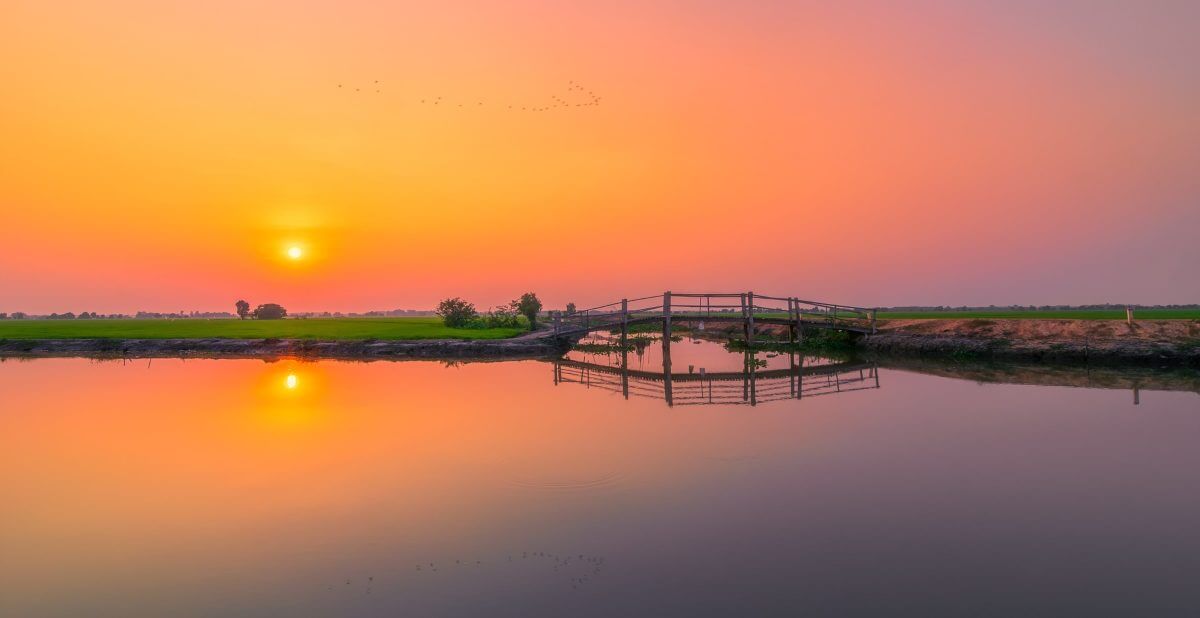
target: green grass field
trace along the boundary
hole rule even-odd
[[[514,328],[474,329],[447,328],[437,317],[416,317],[412,318],[342,318],[263,320],[210,319],[32,320],[0,320],[0,339],[141,339],[208,338],[253,339],[269,338],[329,340],[348,340],[499,339],[512,337],[528,331]]]
[[[1047,310],[1043,311],[1013,310],[998,310],[996,311],[936,311],[914,312],[878,312],[878,319],[1066,319],[1089,320],[1124,320],[1126,316],[1124,310]],[[1200,319],[1200,310],[1178,309],[1147,309],[1135,311],[1134,319]]]

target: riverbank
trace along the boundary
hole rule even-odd
[[[832,331],[812,330],[809,340],[825,346],[843,346],[876,357],[924,357],[954,360],[987,359],[1002,361],[1068,364],[1200,367],[1200,320],[1135,320],[1131,325],[1122,320],[1030,319],[917,319],[880,321],[875,334],[854,339],[831,335]],[[709,324],[700,332],[697,322],[684,322],[678,326],[706,338],[742,338],[742,324]],[[787,341],[789,327],[777,325],[759,325],[755,332],[762,339]]]
[[[857,344],[860,349],[874,354],[912,356],[986,358],[999,360],[1108,365],[1168,365],[1200,367],[1200,320],[1136,320],[1131,324],[1115,320],[960,319],[950,320],[916,319],[882,321],[876,334],[860,339]]]
[[[0,357],[49,357],[150,358],[176,357],[189,358],[246,358],[270,360],[286,358],[361,360],[379,360],[409,358],[420,359],[486,360],[507,359],[517,360],[555,357],[564,353],[569,345],[548,338],[534,337],[519,337],[508,339],[448,340],[372,340],[326,341],[307,339],[238,339],[216,338],[152,339],[43,339],[0,340]]]
[[[389,318],[362,317],[358,318],[293,318],[274,320],[202,319],[86,319],[58,320],[48,319],[0,320],[0,340],[46,340],[91,339],[127,340],[174,339],[309,339],[321,341],[387,340],[456,340],[505,339],[523,335],[526,331],[521,328],[450,328],[438,317],[411,317]]]
[[[1189,367],[1164,367],[1119,365],[1085,366],[1068,364],[975,360],[953,360],[944,358],[865,355],[866,359],[876,363],[880,367],[982,383],[1011,384],[1133,391],[1183,391],[1200,393],[1200,373]]]
[[[1131,325],[1117,320],[1071,320],[915,319],[881,321],[877,333],[854,340],[829,331],[812,331],[810,340],[831,348],[844,347],[875,358],[925,358],[957,361],[972,360],[1079,365],[1200,367],[1200,320],[1137,320]],[[122,337],[0,338],[0,357],[71,356],[134,358],[170,357],[252,358],[271,359],[291,357],[360,360],[408,358],[427,359],[524,359],[556,357],[567,350],[570,343],[528,332],[518,337],[467,339],[342,339],[279,337],[251,338],[211,337],[184,337],[164,338]],[[701,332],[697,322],[680,320],[675,327],[709,339],[741,338],[741,324],[710,324]],[[761,325],[755,330],[762,339],[787,340],[787,326]]]

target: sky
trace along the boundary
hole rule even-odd
[[[498,2],[55,2],[5,0],[0,15],[0,312],[233,310],[234,301],[278,302],[293,311],[431,308],[442,298],[461,295],[483,309],[535,290],[550,309],[572,301],[583,307],[662,292],[747,291],[867,306],[1200,302],[1200,3],[1190,2],[604,2],[512,1]]]

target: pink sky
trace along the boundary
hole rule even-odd
[[[752,291],[864,305],[937,304],[1200,303],[1200,180],[1199,4],[1191,3],[1006,2],[826,3],[516,3],[218,2],[171,7],[154,2],[48,4],[18,0],[0,9],[0,199],[0,312],[231,310],[235,299],[281,303],[294,311],[429,308],[444,296],[461,295],[486,308],[533,289],[555,308],[571,300],[583,306],[661,291]],[[284,255],[291,245],[305,249],[300,261]]]

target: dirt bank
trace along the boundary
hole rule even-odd
[[[1162,365],[1200,367],[1200,320],[1140,320],[1131,325],[1118,320],[953,319],[881,320],[876,334],[859,338],[856,344],[860,351],[874,355],[958,358],[978,358],[1018,361],[1157,366]],[[707,324],[704,335],[711,337],[741,337],[742,324]],[[778,339],[787,339],[787,326],[762,325],[756,328],[756,333]]]
[[[858,346],[869,352],[906,355],[975,356],[998,359],[1107,364],[1178,365],[1200,366],[1200,320],[1154,320],[1136,321],[1132,324],[1114,320],[1026,320],[954,319],[950,320],[890,320],[881,322],[877,334],[861,339]]]
[[[942,358],[903,356],[879,356],[876,360],[881,367],[986,383],[993,383],[1109,389],[1175,391],[1187,391],[1200,394],[1200,373],[1193,368],[1181,367],[1162,368],[1143,366],[1086,366],[1024,362],[956,361]]]

